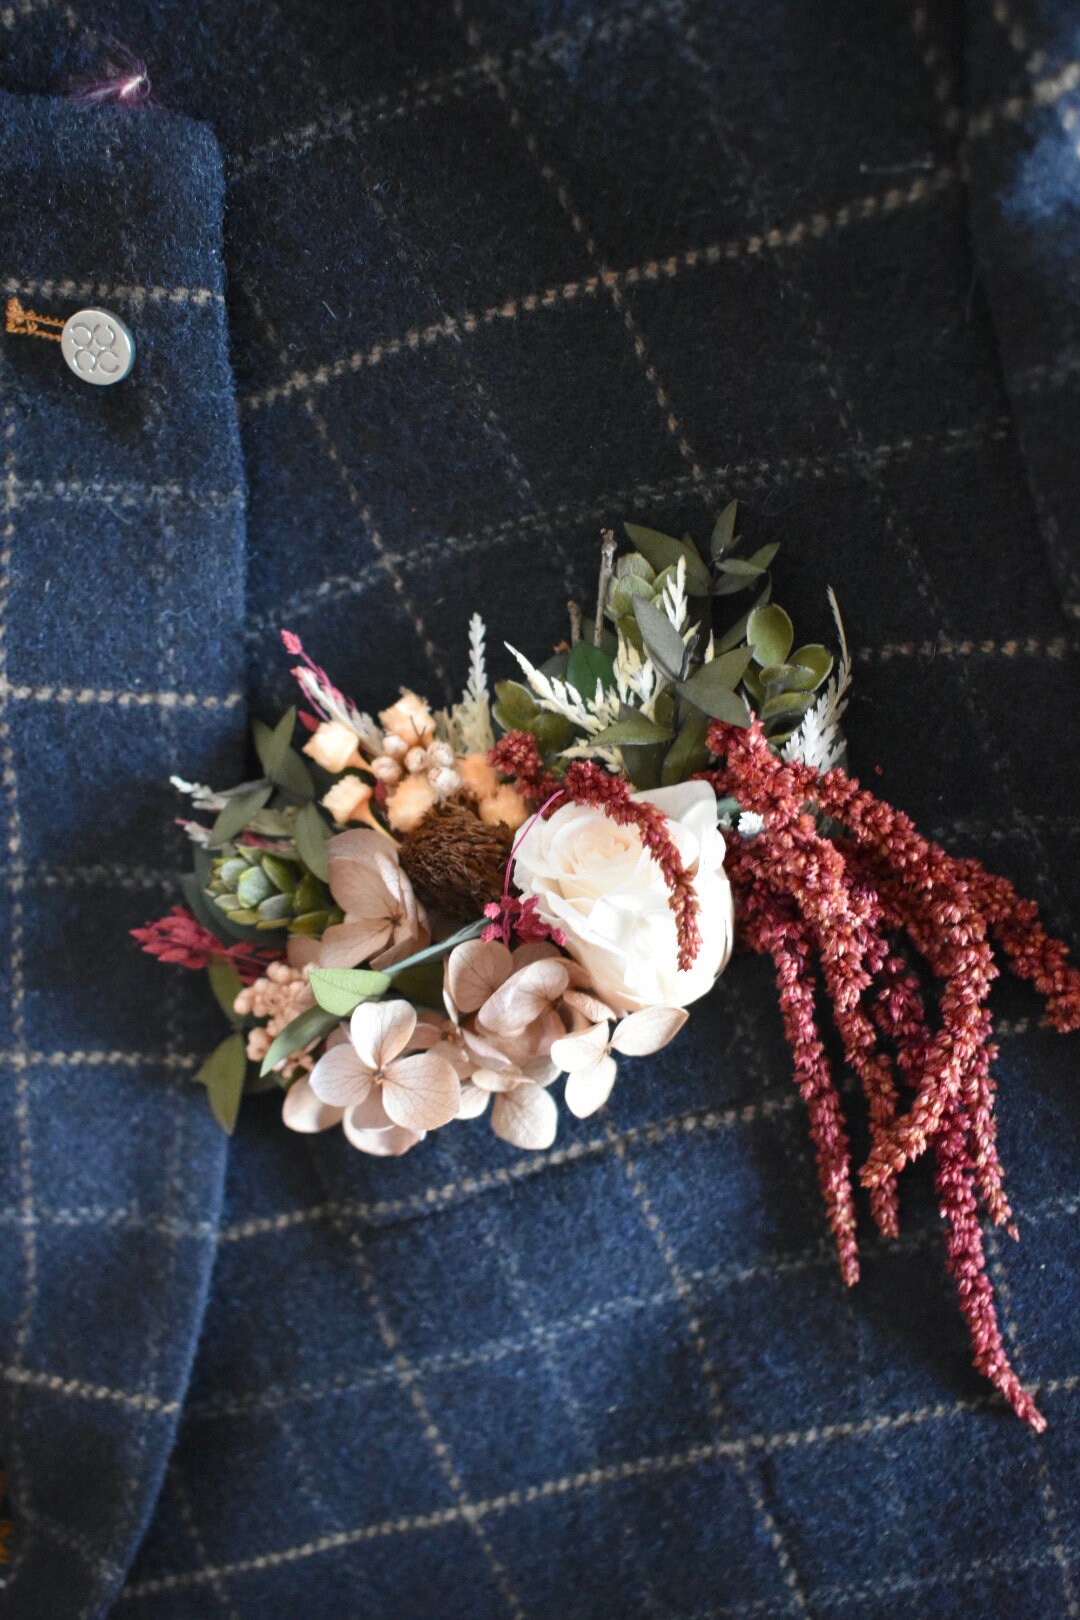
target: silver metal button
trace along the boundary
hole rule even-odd
[[[135,344],[133,335],[123,321],[109,311],[94,308],[77,311],[65,322],[61,335],[61,348],[64,359],[71,370],[84,381],[99,386],[107,386],[123,380],[131,371],[135,358]]]

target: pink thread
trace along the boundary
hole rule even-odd
[[[108,76],[101,79],[78,82],[71,91],[70,99],[86,105],[98,105],[111,102],[129,106],[151,107],[156,105],[151,96],[151,83],[146,64],[125,46],[114,39],[108,39],[103,42],[110,54],[107,72]]]

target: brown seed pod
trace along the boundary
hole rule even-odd
[[[475,918],[485,904],[500,897],[513,836],[508,826],[482,823],[469,801],[459,798],[438,804],[427,813],[417,827],[401,841],[400,862],[422,901],[454,917]]]

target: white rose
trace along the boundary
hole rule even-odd
[[[619,826],[599,808],[575,803],[561,807],[548,820],[536,820],[521,841],[515,860],[514,883],[523,896],[535,896],[543,920],[566,935],[566,949],[587,971],[597,994],[619,1013],[656,1006],[682,1007],[706,994],[731,957],[734,923],[732,894],[723,865],[726,844],[717,826],[716,795],[706,782],[690,782],[633,796],[658,807],[668,819],[668,831],[692,880],[699,904],[700,949],[689,971],[679,971],[676,921],[669,905],[670,892],[658,865],[646,851],[636,828]]]

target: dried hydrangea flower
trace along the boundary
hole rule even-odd
[[[655,1007],[633,1012],[619,1021],[609,1039],[607,1018],[603,1016],[584,1030],[563,1037],[553,1043],[550,1057],[568,1076],[564,1094],[565,1106],[578,1118],[588,1117],[606,1103],[618,1074],[614,1052],[626,1056],[650,1056],[669,1043],[684,1025],[689,1015],[685,1009]],[[615,1015],[600,1002],[597,1008],[610,1017]]]
[[[364,962],[380,970],[426,946],[430,938],[426,916],[399,861],[396,847],[388,837],[370,830],[349,830],[327,842],[330,893],[345,913],[345,921],[327,929],[322,937],[318,959],[323,967],[354,967]]]
[[[435,1050],[415,1051],[418,1016],[414,1007],[402,1000],[362,1003],[354,1012],[349,1023],[349,1041],[329,1049],[311,1071],[311,1089],[320,1101],[348,1111],[353,1127],[378,1131],[394,1125],[416,1132],[439,1128],[457,1115],[461,1102],[459,1078],[452,1065]],[[421,1042],[426,1044],[427,1036],[421,1032]]]

